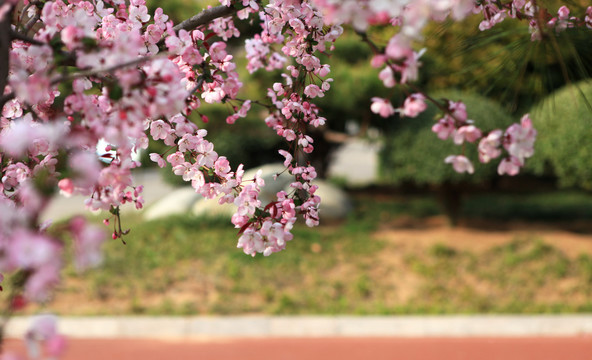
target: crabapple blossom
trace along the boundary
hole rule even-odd
[[[502,159],[502,160],[499,165],[497,170],[499,175],[502,175],[507,174],[511,176],[517,175],[519,172],[522,165],[521,161],[517,157],[511,156],[510,157]]]
[[[460,145],[465,141],[470,142],[474,142],[482,137],[482,133],[480,129],[479,129],[473,125],[464,125],[457,129],[454,134],[453,139],[455,144]]]
[[[474,170],[473,166],[469,159],[462,155],[451,155],[447,157],[446,157],[444,161],[446,163],[451,163],[455,171],[461,173],[467,172],[467,173],[471,174],[475,171]]]
[[[453,118],[447,115],[441,119],[435,124],[432,127],[432,131],[436,133],[438,137],[442,140],[446,140],[455,133],[455,123]]]
[[[427,109],[427,106],[425,102],[425,96],[420,93],[412,94],[406,98],[403,105],[402,114],[407,117],[417,117],[421,113]]]
[[[484,163],[487,163],[493,159],[499,157],[502,152],[500,148],[503,134],[502,130],[497,129],[497,130],[492,131],[486,136],[481,139],[478,146],[479,156],[479,160]]]
[[[101,229],[88,223],[83,217],[78,216],[72,219],[69,224],[72,235],[74,239],[75,263],[77,269],[82,270],[99,265],[102,261],[102,255],[101,246],[106,239],[105,232]]]
[[[520,124],[513,124],[506,130],[503,143],[505,148],[509,154],[519,160],[520,164],[524,162],[525,158],[531,157],[534,153],[534,148],[533,148],[537,133],[532,125],[532,121],[527,113],[521,119]]]
[[[383,98],[375,97],[374,97],[370,100],[372,100],[371,111],[375,113],[380,115],[382,117],[387,118],[394,114],[395,113],[395,109],[389,100]]]

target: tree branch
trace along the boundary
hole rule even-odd
[[[5,104],[9,101],[13,99],[14,99],[15,95],[14,91],[0,96],[0,112],[1,112]]]
[[[220,5],[212,8],[205,9],[201,12],[173,27],[173,31],[177,32],[182,29],[189,31],[206,24],[218,18],[231,15],[237,11],[234,7],[229,7],[222,5]]]
[[[16,31],[10,28],[9,33],[11,39],[21,40],[22,41],[27,42],[33,45],[41,46],[46,44],[33,38],[27,36]]]
[[[0,21],[0,98],[3,94],[8,81],[9,65],[9,50],[11,41],[10,34],[10,26],[12,15],[12,7],[6,15]],[[5,4],[5,0],[0,0],[0,7]],[[0,111],[2,109],[0,106]]]
[[[233,15],[237,10],[233,7],[229,7],[222,5],[202,10],[201,12],[182,22],[173,27],[173,29],[177,34],[181,29],[189,31],[195,29],[200,26],[207,24],[212,21],[218,18]],[[159,48],[163,46],[165,41],[164,38],[159,41],[157,45]]]

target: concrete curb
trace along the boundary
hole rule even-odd
[[[66,336],[83,338],[195,338],[264,337],[453,337],[537,337],[541,336],[558,337],[592,335],[592,315],[491,316],[483,315],[473,316],[398,316],[390,317],[316,316],[288,317],[248,316],[226,317],[59,317],[59,331]],[[22,337],[31,322],[31,317],[15,317],[8,323],[7,337]]]

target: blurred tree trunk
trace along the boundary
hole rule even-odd
[[[438,199],[443,210],[448,219],[449,225],[452,227],[457,227],[460,218],[462,207],[462,202],[465,192],[462,187],[462,186],[446,183],[441,185],[437,191]]]

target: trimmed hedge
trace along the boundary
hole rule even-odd
[[[527,161],[527,169],[538,175],[553,175],[557,178],[559,187],[577,187],[588,190],[592,190],[592,82],[588,81],[567,86],[553,93],[531,109],[530,113],[534,125],[538,132],[537,139],[535,143],[535,155]]]

